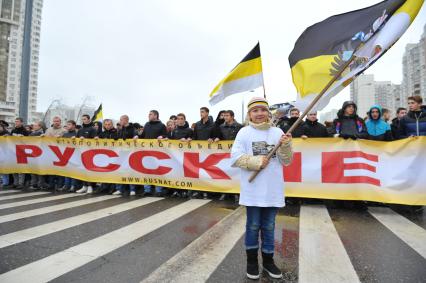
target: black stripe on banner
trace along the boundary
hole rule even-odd
[[[354,50],[362,41],[358,39],[351,42],[352,37],[359,32],[369,33],[372,28],[373,24],[378,18],[382,16],[385,9],[388,16],[387,21],[392,16],[394,12],[406,2],[406,0],[386,0],[375,5],[361,9],[330,17],[321,22],[315,24],[307,28],[298,39],[293,50],[289,56],[289,61],[291,69],[298,62],[304,59],[312,58],[323,55],[332,55],[337,54],[340,49],[346,45],[351,44],[351,46],[346,46],[345,50]]]
[[[423,282],[426,275],[426,270],[425,268],[426,260],[383,225],[366,211],[343,209],[335,209],[329,208],[329,213],[333,221],[335,227],[357,274],[361,282]]]

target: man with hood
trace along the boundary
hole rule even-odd
[[[382,119],[382,109],[379,105],[375,105],[370,108],[368,115],[368,121],[367,119],[366,124],[368,135],[368,139],[372,140],[383,141],[389,141],[393,140],[390,125]]]
[[[426,136],[426,106],[422,106],[423,101],[421,96],[412,96],[407,99],[408,101],[409,111],[407,115],[400,119],[400,138],[406,138],[412,136]]]
[[[165,125],[159,119],[159,112],[156,110],[151,110],[149,113],[149,121],[145,124],[143,133],[140,137],[143,139],[162,139],[167,138],[167,129]],[[157,186],[145,185],[143,194],[144,196],[152,194],[152,188],[155,187],[155,196],[161,197],[163,194],[163,189],[161,186]]]
[[[297,108],[292,108],[290,111],[290,119],[289,119],[287,124],[281,128],[285,134],[286,133],[289,132],[288,131],[298,119],[300,115],[300,110]],[[293,138],[299,138],[305,135],[304,130],[304,122],[302,122],[293,130],[292,134],[291,132]]]
[[[341,137],[345,139],[351,138],[355,140],[359,138],[362,139],[367,139],[368,135],[365,124],[363,119],[357,115],[357,108],[356,104],[352,101],[344,101],[342,108],[338,111],[337,118],[334,120],[332,134],[336,137]]]

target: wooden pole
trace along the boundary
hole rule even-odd
[[[314,99],[299,118],[296,121],[287,132],[286,134],[288,133],[292,133],[298,126],[303,120],[304,118],[312,109],[327,91],[332,85],[341,75],[350,64],[355,58],[355,51],[350,58],[335,75],[323,89]],[[269,161],[271,159],[273,155],[274,155],[281,145],[281,143],[278,143],[274,148],[266,157]],[[263,169],[259,169],[261,170],[254,171],[250,177],[248,182],[252,182],[260,172]]]

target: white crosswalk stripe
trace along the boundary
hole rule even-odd
[[[413,249],[419,253],[423,258],[426,258],[426,231],[417,225],[413,223],[404,217],[400,215],[388,208],[382,207],[373,207],[369,208],[370,215],[372,215],[392,232],[406,243]]]
[[[13,202],[4,204],[0,204],[0,209],[3,209],[16,207],[26,205],[35,204],[50,201],[58,200],[75,197],[80,195],[74,194],[63,194],[61,195],[53,195],[47,196],[43,198],[38,198],[29,200]]]
[[[359,282],[357,274],[353,267],[325,206],[312,206],[302,205],[300,212],[299,260],[299,282],[303,283],[306,282]]]
[[[92,197],[87,199],[79,200],[62,204],[55,205],[36,209],[29,210],[2,216],[0,216],[0,223],[2,223],[16,220],[35,216],[58,211],[66,209],[94,203],[99,202],[110,199],[120,197],[118,196],[112,196],[108,195],[106,196]]]
[[[116,249],[149,233],[174,220],[206,204],[210,200],[190,200],[188,201],[159,213],[94,239],[75,246],[63,251],[0,275],[0,282],[47,282],[94,260]]]
[[[14,194],[15,195],[0,196],[0,201],[7,200],[23,198],[27,197],[43,195],[52,194],[48,192],[32,192],[32,193]]]
[[[20,190],[1,190],[0,192],[0,196],[2,194],[12,193],[16,192],[20,192]]]
[[[123,212],[141,206],[161,200],[161,198],[145,198],[120,204],[110,207],[94,211],[84,214],[56,221],[30,228],[7,234],[0,236],[0,248],[1,248],[46,235],[73,227],[99,219]]]

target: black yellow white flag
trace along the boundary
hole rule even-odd
[[[103,122],[103,113],[102,104],[100,104],[100,106],[98,108],[94,113],[92,118],[92,122]]]
[[[231,95],[234,94],[252,90],[257,88],[263,86],[263,78],[261,56],[259,42],[244,58],[225,78],[220,81],[210,94],[210,98],[209,101],[211,105],[214,105]]]
[[[294,82],[298,95],[295,105],[303,111],[310,103],[338,73],[345,65],[349,59],[353,60],[319,101],[314,109],[321,110],[327,105],[331,98],[352,82],[354,78],[368,68],[386,52],[403,34],[416,17],[422,5],[425,0],[386,0],[366,8],[334,16],[307,28],[297,40],[294,48],[289,57],[289,61]]]

